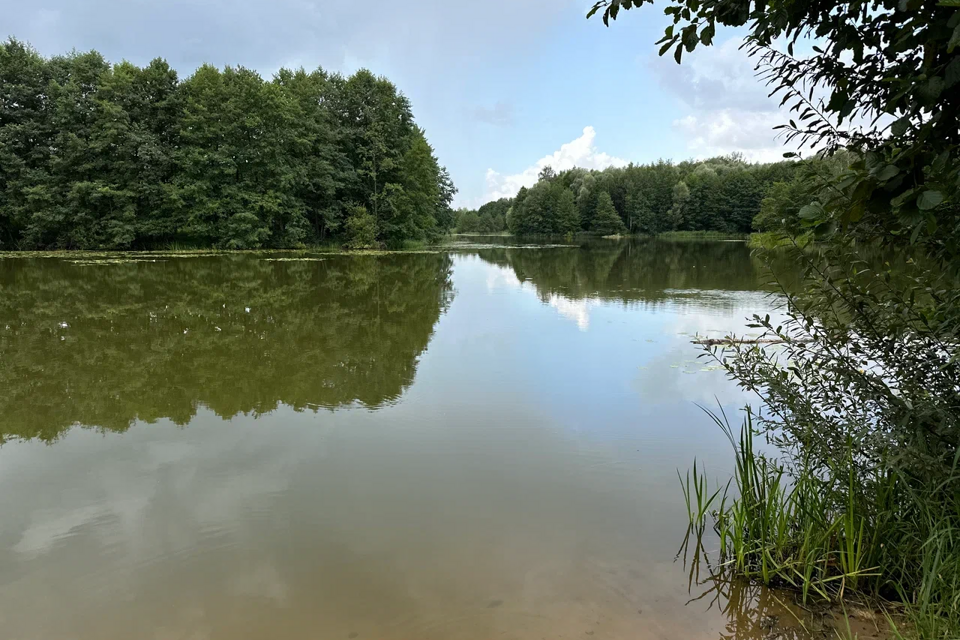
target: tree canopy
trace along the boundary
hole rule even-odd
[[[522,189],[515,198],[505,198],[485,204],[476,211],[462,210],[457,213],[456,229],[461,232],[497,232],[506,229],[518,234],[552,234],[584,231],[604,234],[627,233],[650,235],[673,231],[710,231],[745,234],[755,229],[754,220],[761,212],[762,204],[777,184],[793,181],[801,165],[791,160],[765,164],[747,162],[740,156],[732,155],[697,161],[672,162],[662,161],[651,164],[608,168],[601,171],[576,168],[558,173],[548,167],[541,173],[539,181],[530,189]],[[570,199],[562,193],[569,192],[575,213],[569,211]]]
[[[960,255],[960,227],[957,223],[956,197],[960,175],[960,8],[957,3],[934,0],[814,0],[800,3],[786,0],[671,0],[663,10],[672,20],[659,43],[661,56],[671,51],[679,64],[684,53],[712,44],[718,26],[749,27],[743,46],[757,59],[757,67],[777,98],[795,114],[779,127],[787,139],[804,143],[829,154],[844,149],[858,154],[801,213],[808,227],[825,234],[855,224],[858,233],[926,244],[934,251]],[[604,23],[617,19],[620,10],[636,9],[652,0],[599,0],[588,13],[588,18],[601,10]],[[810,45],[809,55],[800,51]]]
[[[327,241],[364,245],[434,238],[453,226],[451,202],[456,189],[414,119],[409,101],[392,83],[363,69],[348,77],[317,71],[281,69],[268,81],[250,69],[204,65],[183,81],[161,58],[142,68],[126,62],[111,65],[96,51],[45,58],[24,43],[12,39],[0,45],[0,248],[151,248],[175,244],[231,248],[292,247]],[[370,224],[347,224],[362,208],[373,218]]]

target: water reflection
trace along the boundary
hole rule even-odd
[[[202,404],[224,418],[242,413],[263,414],[285,404],[298,410],[335,407],[357,402],[372,409],[397,399],[413,381],[419,355],[425,350],[437,321],[452,300],[450,255],[441,254],[370,257],[333,257],[311,261],[273,260],[263,256],[241,255],[142,262],[79,264],[56,259],[0,260],[0,417],[3,437],[55,439],[74,423],[122,432],[136,420],[153,421],[164,417],[186,425]]]
[[[474,247],[443,254],[406,254],[375,257],[312,256],[319,261],[271,262],[272,256],[228,256],[92,266],[53,260],[0,260],[0,420],[7,440],[0,451],[0,624],[9,638],[68,637],[86,640],[248,638],[462,639],[571,637],[610,638],[768,638],[774,594],[692,581],[674,556],[687,521],[675,469],[706,460],[712,476],[729,477],[730,445],[694,405],[719,399],[733,411],[743,396],[719,371],[701,371],[689,333],[741,327],[745,314],[770,308],[757,267],[745,246],[627,242],[552,249]]]
[[[569,299],[597,299],[627,303],[636,302],[654,306],[669,302],[732,308],[737,298],[723,293],[762,290],[765,276],[764,266],[742,242],[688,241],[682,242],[647,239],[621,241],[594,240],[577,247],[536,250],[503,247],[477,250],[477,254],[487,262],[512,269],[519,280],[532,282],[545,303],[557,294]]]

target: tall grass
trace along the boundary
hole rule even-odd
[[[707,515],[711,513],[720,542],[720,568],[765,585],[795,589],[805,603],[812,600],[841,602],[848,597],[869,598],[881,607],[902,612],[897,618],[888,617],[895,637],[946,640],[960,637],[960,496],[944,492],[956,482],[943,482],[933,486],[890,472],[866,479],[856,476],[852,441],[846,459],[833,460],[825,473],[813,473],[801,458],[791,468],[756,451],[753,420],[749,410],[738,434],[733,429],[724,414],[707,413],[730,439],[736,458],[732,482],[711,492],[703,468],[697,465],[680,481],[692,528],[702,527]]]

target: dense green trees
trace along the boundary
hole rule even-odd
[[[355,246],[435,238],[455,223],[450,204],[456,190],[413,117],[409,101],[387,80],[362,70],[350,77],[282,68],[270,82],[249,69],[202,66],[185,80],[159,58],[143,68],[125,62],[112,65],[95,52],[45,59],[21,41],[0,42],[0,248],[150,248],[172,243],[229,248],[290,247],[330,240],[348,242]],[[373,222],[346,224],[363,208]]]
[[[476,210],[460,209],[455,213],[456,219],[455,226],[458,233],[499,233],[505,231],[507,227],[506,221],[513,203],[513,198],[502,198],[495,201],[488,202]]]
[[[572,233],[579,230],[580,224],[573,193],[561,180],[550,173],[546,174],[542,173],[540,181],[528,190],[522,189],[515,199],[508,221],[509,230],[516,234],[561,234]]]
[[[596,208],[591,225],[591,229],[598,233],[608,235],[618,234],[627,229],[615,209],[610,195],[606,192],[602,192],[598,198]]]
[[[687,161],[676,164],[664,161],[648,165],[633,165],[599,171],[576,168],[557,174],[547,166],[534,188],[522,189],[515,199],[506,198],[485,204],[476,212],[464,210],[458,212],[457,230],[463,232],[486,232],[503,230],[499,222],[501,214],[511,232],[519,234],[544,234],[578,232],[656,234],[671,231],[713,231],[729,233],[748,233],[756,228],[753,219],[760,214],[764,198],[769,196],[775,184],[792,181],[801,164],[791,161],[763,164],[749,163],[736,155],[699,161]],[[572,197],[575,212],[571,214],[568,205],[570,198],[562,193],[567,191]],[[611,204],[615,221],[605,203]],[[596,220],[602,213],[603,221]]]

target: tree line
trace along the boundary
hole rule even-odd
[[[475,210],[460,209],[456,213],[456,227],[459,232],[489,233],[507,231],[517,234],[558,234],[592,232],[606,235],[626,233],[654,235],[671,231],[713,231],[729,233],[747,233],[779,225],[775,214],[761,215],[766,197],[783,198],[782,194],[809,180],[809,171],[828,170],[829,159],[818,159],[802,164],[791,160],[772,163],[750,163],[737,154],[704,160],[675,163],[663,160],[650,164],[608,168],[601,171],[576,168],[558,173],[548,166],[542,170],[536,184],[530,188],[521,188],[516,197],[489,202]],[[777,211],[771,201],[767,211]]]
[[[25,43],[12,39],[0,44],[0,249],[105,249],[150,248],[177,245],[230,248],[291,247],[330,241],[357,247],[436,238],[452,226],[454,185],[415,121],[409,100],[388,80],[363,69],[348,77],[327,72],[281,69],[269,81],[247,68],[202,66],[184,80],[159,57],[142,68],[128,62],[112,64],[96,51],[45,58]]]

